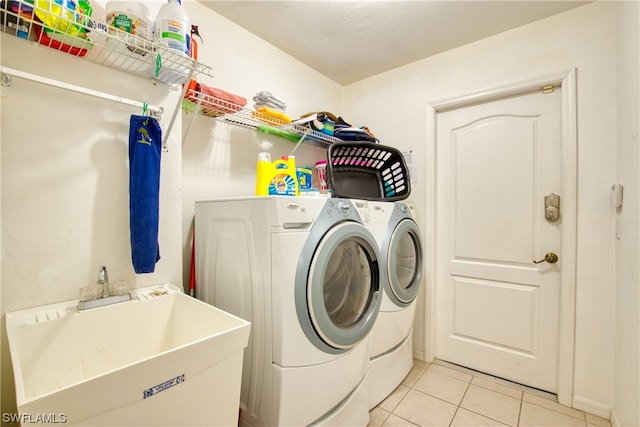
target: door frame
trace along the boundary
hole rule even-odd
[[[558,351],[558,373],[557,396],[559,403],[570,406],[573,394],[575,305],[576,298],[577,220],[577,128],[576,105],[576,68],[547,75],[538,76],[480,91],[426,103],[426,136],[425,159],[426,174],[425,221],[425,255],[426,283],[424,297],[425,316],[424,323],[425,360],[432,361],[435,355],[437,325],[436,312],[436,265],[435,260],[436,240],[439,236],[436,229],[437,149],[437,115],[445,111],[470,105],[538,91],[552,84],[555,90],[561,90],[562,138],[562,213],[561,249],[563,264],[560,276],[560,317]]]

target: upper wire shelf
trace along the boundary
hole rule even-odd
[[[47,8],[41,6],[46,3],[38,0],[34,5],[27,0],[1,0],[0,5],[0,29],[4,32],[25,40],[31,41],[105,66],[164,83],[176,88],[191,78],[200,75],[212,76],[212,68],[177,52],[170,50],[164,45],[107,25],[106,23],[97,19],[80,15],[63,8],[54,1],[46,2]]]
[[[257,130],[276,135],[295,141],[299,140],[304,137],[304,140],[321,146],[327,147],[334,143],[344,142],[340,139],[295,123],[288,123],[281,119],[258,111],[252,110],[205,93],[189,89],[186,94],[183,104],[183,110],[188,113],[195,112],[210,117],[214,117],[219,120],[230,124]]]

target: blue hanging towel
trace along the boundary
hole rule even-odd
[[[162,134],[161,128],[157,120],[151,117],[132,115],[130,119],[129,144],[129,157],[130,171],[129,184],[130,206],[130,237],[133,266],[135,273],[152,273],[155,269],[155,265],[160,258],[158,239],[159,215],[160,163],[161,156]]]

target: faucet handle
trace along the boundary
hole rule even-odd
[[[85,302],[94,300],[101,297],[103,293],[103,287],[98,284],[93,284],[95,285],[90,285],[79,288],[80,300],[81,301]]]

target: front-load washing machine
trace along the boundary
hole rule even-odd
[[[251,335],[245,351],[240,402],[240,425],[296,426],[311,425],[355,426],[368,424],[368,398],[369,334],[375,322],[382,299],[381,278],[385,276],[379,246],[372,234],[364,227],[359,213],[350,200],[315,197],[251,197],[196,202],[195,213],[197,298],[252,322]]]
[[[386,274],[382,279],[383,287],[383,296],[380,311],[370,337],[369,396],[369,407],[372,408],[384,399],[402,382],[413,366],[413,329],[416,307],[416,298],[420,288],[423,270],[423,248],[418,227],[415,221],[412,206],[401,202],[354,201],[358,209],[363,210],[367,226],[379,243]]]

